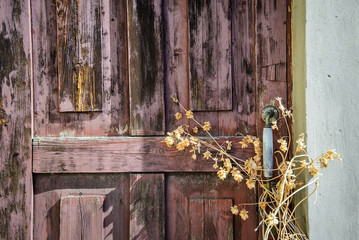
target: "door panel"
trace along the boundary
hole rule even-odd
[[[102,239],[107,235],[104,235],[103,227],[102,223],[104,218],[103,206],[104,200],[104,196],[100,195],[84,195],[78,196],[68,195],[70,196],[61,197],[60,204],[60,234],[59,232],[60,239]]]
[[[173,115],[180,109],[170,98],[176,94],[184,106],[194,111],[198,121],[210,121],[218,142],[233,141],[232,153],[243,160],[253,156],[253,149],[241,149],[239,142],[244,134],[259,136],[262,125],[259,112],[261,107],[274,97],[280,96],[287,102],[287,5],[286,1],[251,1],[149,0],[94,0],[88,1],[58,0],[32,0],[31,5],[32,15],[34,111],[33,168],[35,184],[34,211],[34,239],[41,239],[129,239],[257,239],[254,230],[258,223],[255,206],[247,206],[250,218],[244,221],[230,213],[230,207],[234,204],[256,201],[256,192],[230,179],[219,180],[210,161],[201,158],[193,160],[190,153],[168,148],[162,141],[166,132],[172,130],[179,124],[193,125],[185,117],[176,122]]]
[[[164,174],[131,174],[130,179],[130,239],[165,239],[165,183]]]
[[[254,232],[257,222],[257,216],[255,213],[255,206],[245,206],[249,212],[250,218],[245,221],[241,221],[239,216],[232,215],[230,208],[234,204],[249,202],[254,202],[257,198],[253,191],[249,191],[244,183],[239,184],[233,180],[227,179],[223,181],[219,179],[216,174],[208,173],[188,173],[186,174],[175,173],[166,175],[166,211],[167,229],[166,233],[167,239],[256,239],[256,233]]]
[[[231,61],[231,12],[229,8],[229,0],[220,0],[204,1],[188,0],[189,44],[190,87],[191,105],[191,109],[196,110],[232,110],[232,86]]]
[[[34,239],[127,239],[128,235],[130,198],[129,197],[129,174],[35,174],[34,179]]]
[[[220,136],[229,136],[245,134],[257,135],[256,120],[258,110],[256,106],[256,92],[255,9],[255,1],[194,1],[164,0],[164,18],[165,40],[164,44],[165,52],[165,81],[166,103],[166,122],[167,130],[173,129],[178,122],[171,117],[179,110],[177,105],[172,104],[171,96],[177,95],[183,105],[195,111],[197,119],[201,121],[210,121],[212,126],[212,134]],[[203,38],[203,34],[209,34],[209,30],[213,33],[213,37]],[[218,23],[215,27],[207,21],[212,20]],[[216,9],[210,18],[208,11],[212,12],[212,8]],[[186,123],[184,118],[181,122]],[[205,60],[214,59],[209,62]]]
[[[95,34],[101,33],[101,40],[98,35],[85,39],[79,41],[91,40],[96,41],[87,48],[87,42],[82,48],[89,59],[91,50],[93,55],[89,64],[93,62],[96,73],[94,78],[90,77],[85,81],[83,75],[90,76],[84,63],[88,60],[83,58],[81,68],[79,64],[72,66],[77,57],[70,54],[65,55],[61,52],[67,53],[70,49],[64,45],[57,45],[57,38],[62,43],[70,44],[68,38],[72,36],[64,36],[61,32],[57,33],[57,26],[65,28],[72,24],[79,29],[73,29],[77,34],[91,30],[81,30],[75,13],[66,19],[68,25],[61,21],[63,12],[59,9],[75,1],[65,0],[33,0],[31,4],[33,64],[34,112],[34,135],[46,137],[65,136],[77,137],[84,136],[109,136],[128,135],[129,129],[129,110],[128,106],[129,98],[127,70],[127,40],[126,5],[125,1],[100,1],[96,0],[86,1],[77,1],[83,5],[101,5],[100,12],[100,18],[93,12],[97,17],[95,23],[84,23],[86,27],[96,28]],[[65,67],[69,76],[65,76],[61,69]],[[78,13],[85,18],[89,13]],[[69,64],[63,66],[64,60]],[[82,76],[82,80],[80,82],[78,76]],[[90,102],[93,98],[93,108]],[[102,67],[97,71],[98,65]],[[76,42],[76,37],[71,39]],[[76,7],[70,11],[76,11]],[[102,57],[98,57],[99,53]]]
[[[57,24],[57,49],[59,89],[59,112],[102,111],[102,53],[101,35],[102,31],[101,12],[101,1],[79,1],[71,0],[69,1],[57,0],[57,10],[56,14]]]

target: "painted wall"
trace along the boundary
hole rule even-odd
[[[305,51],[305,59],[300,59],[299,66],[305,63],[306,79],[305,94],[301,94],[305,97],[305,124],[301,127],[306,129],[308,148],[309,153],[316,157],[329,148],[334,148],[342,154],[343,163],[334,162],[326,169],[322,170],[323,175],[320,180],[318,195],[310,198],[308,202],[308,215],[309,235],[310,239],[358,239],[359,231],[359,192],[359,162],[358,158],[359,140],[359,14],[359,0],[353,0],[339,1],[335,0],[306,0],[305,4],[305,48],[301,51]],[[294,100],[299,104],[303,102],[298,94]],[[294,80],[298,86],[300,79],[295,75]],[[300,49],[294,50],[298,53]],[[299,2],[305,1],[293,0]],[[312,204],[317,200],[316,204]]]

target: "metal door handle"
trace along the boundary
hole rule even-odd
[[[273,170],[272,172],[273,166],[273,132],[271,127],[271,123],[272,121],[276,121],[279,117],[279,111],[276,107],[271,105],[266,105],[262,110],[262,118],[265,123],[265,125],[263,131],[263,161],[264,177],[268,179],[273,177]]]

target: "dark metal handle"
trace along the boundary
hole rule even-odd
[[[263,130],[263,159],[264,177],[267,178],[272,178],[273,174],[272,170],[273,168],[273,132],[270,124],[272,121],[276,121],[279,117],[279,111],[276,107],[271,105],[266,105],[262,110],[262,118],[265,123],[265,126]]]

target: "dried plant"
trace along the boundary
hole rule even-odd
[[[290,152],[292,141],[289,126],[293,121],[293,116],[290,110],[286,109],[283,105],[280,98],[276,98],[280,112],[280,119],[271,123],[272,130],[278,130],[277,121],[284,121],[289,136],[278,139],[280,145],[279,150],[274,152],[274,158],[277,164],[276,169],[272,169],[274,178],[270,179],[263,178],[262,155],[262,144],[259,138],[252,136],[246,136],[241,139],[240,143],[243,148],[247,148],[253,145],[255,155],[248,159],[241,159],[229,153],[233,142],[227,141],[221,145],[210,133],[211,127],[210,122],[201,123],[195,119],[193,112],[185,108],[176,97],[172,97],[173,101],[179,105],[185,116],[197,125],[192,129],[187,125],[180,125],[173,131],[168,133],[168,136],[164,140],[168,147],[176,147],[178,151],[182,151],[188,148],[192,155],[193,160],[201,157],[214,162],[213,168],[217,169],[217,175],[222,180],[231,177],[238,182],[244,181],[249,189],[253,189],[258,188],[259,197],[257,203],[245,203],[237,204],[231,207],[231,212],[236,215],[240,215],[243,221],[250,217],[244,206],[253,205],[258,205],[258,209],[261,221],[255,230],[261,229],[262,233],[263,239],[308,239],[300,228],[295,218],[294,213],[297,208],[303,201],[316,192],[320,174],[319,169],[327,167],[329,162],[334,159],[342,160],[339,155],[335,150],[329,150],[317,158],[313,158],[307,154],[304,138],[304,134],[300,134],[294,145],[294,152],[293,157],[290,157]],[[299,192],[311,185],[315,185],[314,190],[295,205],[294,202],[294,196]],[[298,178],[299,175],[308,173],[314,177],[305,184]],[[200,131],[204,131],[210,139],[208,140],[193,136]],[[182,118],[182,113],[177,112],[174,117],[178,120]]]

